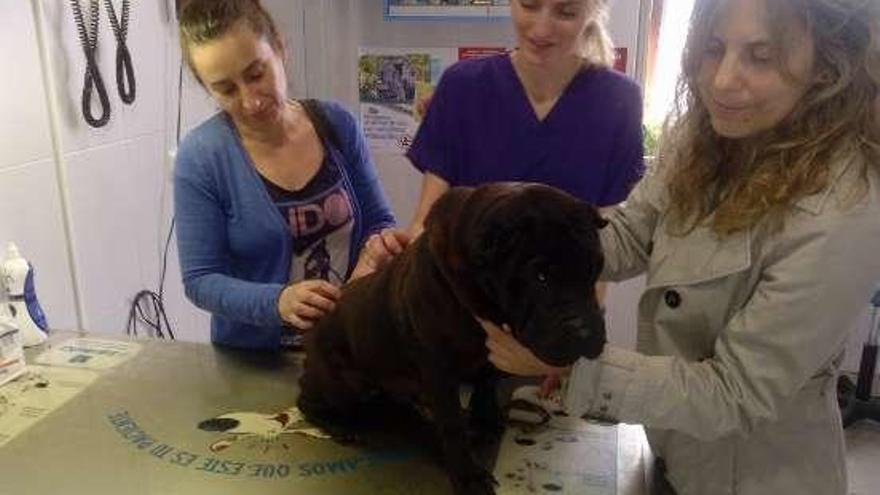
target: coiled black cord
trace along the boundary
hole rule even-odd
[[[105,4],[113,33],[117,43],[116,52],[116,80],[118,93],[122,101],[126,104],[130,104],[135,101],[136,91],[136,83],[131,55],[126,42],[128,29],[130,6],[129,0],[123,0],[122,5],[121,19],[117,18],[112,0],[105,0]]]
[[[169,322],[164,304],[164,283],[167,270],[168,253],[175,222],[173,217],[165,242],[164,251],[162,257],[158,293],[145,289],[138,292],[133,298],[128,317],[126,333],[130,336],[138,337],[138,323],[148,326],[147,336],[162,339],[166,338],[174,340],[175,336]]]
[[[91,126],[97,128],[104,127],[109,121],[111,112],[109,98],[97,64],[96,56],[100,8],[97,0],[90,0],[89,9],[89,25],[87,29],[79,0],[70,0],[72,10],[86,61],[86,69],[82,94],[81,105],[84,119]],[[101,115],[97,119],[92,113],[91,103],[93,90],[97,91],[101,109]]]

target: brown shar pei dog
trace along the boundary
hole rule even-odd
[[[605,341],[604,323],[593,287],[604,263],[597,231],[605,224],[594,208],[552,187],[534,184],[503,183],[474,188],[453,188],[438,200],[426,219],[424,233],[386,267],[347,286],[336,308],[306,335],[306,360],[298,405],[309,421],[336,433],[354,425],[361,405],[380,399],[417,406],[432,426],[456,494],[494,494],[494,478],[476,462],[470,452],[467,415],[460,405],[459,386],[467,381],[474,384],[469,421],[472,428],[497,435],[502,427],[495,391],[496,372],[487,359],[486,335],[473,316],[501,324],[510,324],[516,338],[547,363],[567,367],[580,357],[594,358],[602,352]]]

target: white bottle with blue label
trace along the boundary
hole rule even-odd
[[[11,242],[7,245],[6,255],[0,267],[0,275],[7,291],[8,298],[6,302],[7,312],[15,326],[19,329],[23,346],[29,347],[41,344],[47,339],[47,324],[46,319],[37,299],[34,284],[34,270],[30,263],[21,256],[15,244]]]

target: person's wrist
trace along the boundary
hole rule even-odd
[[[282,326],[286,326],[290,323],[284,318],[284,311],[282,307],[283,304],[284,294],[286,290],[290,289],[291,285],[285,285],[280,288],[276,297],[275,303],[276,313],[279,320]]]

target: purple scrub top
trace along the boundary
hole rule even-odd
[[[494,181],[524,181],[544,183],[561,189],[598,206],[607,206],[623,201],[644,172],[642,133],[642,104],[640,87],[626,76],[610,69],[591,67],[576,75],[545,119],[538,121],[508,54],[459,61],[444,72],[407,156],[418,170],[432,172],[454,186],[473,186]]]

